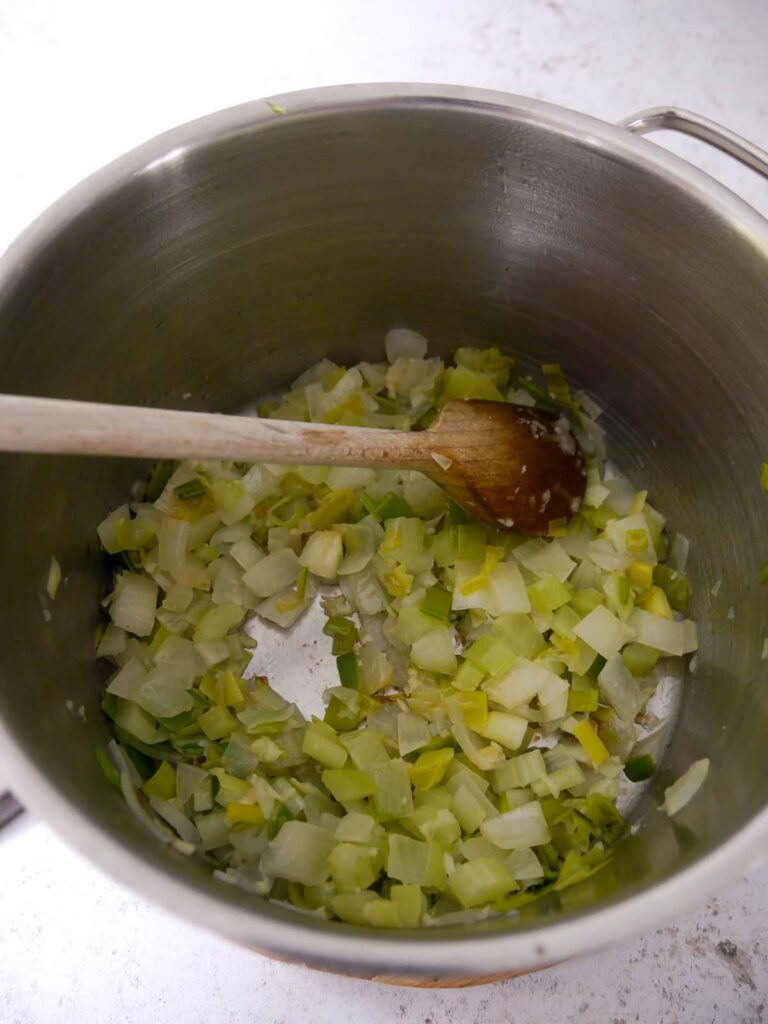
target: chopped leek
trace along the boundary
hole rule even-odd
[[[336,843],[334,835],[322,827],[297,821],[287,821],[266,848],[261,858],[260,870],[267,875],[301,883],[305,885],[316,885],[326,880],[330,874],[329,856]]]
[[[593,766],[597,767],[609,758],[609,752],[589,721],[585,719],[577,723],[571,730],[589,758]]]
[[[204,481],[198,477],[195,477],[190,480],[174,488],[174,494],[182,501],[189,501],[204,496],[208,489]]]
[[[373,795],[376,788],[374,779],[359,769],[353,768],[345,768],[333,769],[329,768],[322,773],[323,784],[338,802],[344,804],[362,799]]]
[[[480,831],[484,837],[502,849],[509,850],[522,849],[549,843],[551,836],[549,827],[543,813],[541,805],[538,801],[530,801],[508,812],[486,820],[480,826]]]
[[[381,523],[394,518],[409,517],[413,515],[413,511],[408,503],[399,495],[390,491],[380,502],[376,504],[373,513],[374,517]]]
[[[443,748],[436,750],[423,752],[410,767],[409,771],[411,783],[416,792],[426,792],[440,783],[444,776],[450,762],[455,754],[452,748]]]
[[[341,655],[336,658],[337,668],[341,685],[355,690],[360,689],[361,680],[359,659],[356,654],[352,652],[348,652]]]
[[[643,781],[649,778],[654,774],[655,766],[652,757],[646,754],[637,756],[630,759],[624,766],[624,773],[629,780],[633,782],[638,782]]]
[[[449,883],[451,891],[461,905],[466,908],[489,904],[517,888],[517,884],[504,863],[494,857],[476,859],[459,866],[450,877]]]
[[[229,461],[157,463],[141,500],[120,505],[96,529],[104,551],[122,561],[104,604],[111,621],[98,631],[97,652],[114,666],[101,702],[118,738],[98,760],[108,781],[118,785],[133,811],[157,837],[216,865],[215,877],[307,912],[361,926],[404,928],[474,920],[516,909],[548,889],[563,893],[606,865],[625,824],[615,806],[622,763],[627,781],[643,781],[656,770],[637,723],[656,683],[658,658],[682,656],[697,649],[696,625],[682,617],[688,604],[687,537],[667,541],[664,519],[642,491],[606,471],[598,405],[570,389],[559,365],[543,366],[545,387],[526,377],[509,382],[512,360],[495,349],[460,347],[451,366],[426,355],[426,340],[411,330],[395,329],[385,338],[386,359],[346,369],[325,359],[301,375],[287,392],[259,404],[259,415],[280,419],[423,431],[447,399],[477,398],[539,405],[560,415],[556,429],[567,445],[570,417],[588,455],[587,492],[580,515],[551,523],[548,537],[533,540],[501,533],[473,520],[421,472],[314,466],[245,465]],[[339,682],[324,692],[325,713],[308,720],[259,673],[259,629],[289,630],[319,595],[326,615],[323,645],[336,660]],[[665,810],[675,815],[701,784],[707,762],[698,762],[665,793]],[[44,586],[52,601],[61,577],[53,559]],[[435,451],[434,462],[446,469],[445,454]]]
[[[448,622],[450,618],[451,606],[451,594],[447,591],[440,587],[435,586],[428,589],[421,603],[421,610],[426,614],[431,616],[436,619],[444,622]]]

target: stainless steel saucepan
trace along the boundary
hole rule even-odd
[[[147,896],[235,941],[283,958],[360,975],[473,975],[532,968],[610,942],[683,911],[744,872],[768,844],[768,662],[762,659],[768,600],[756,581],[758,566],[768,558],[768,500],[759,487],[759,465],[768,452],[768,223],[714,180],[633,133],[666,126],[696,134],[766,175],[767,155],[715,125],[679,111],[655,111],[617,126],[532,100],[469,89],[420,86],[361,86],[318,90],[277,98],[284,115],[261,101],[225,111],[162,135],[96,174],[56,203],[15,244],[0,263],[0,391],[120,403],[233,411],[285,383],[323,355],[342,361],[377,357],[387,328],[407,324],[427,335],[440,354],[468,341],[499,346],[530,360],[558,360],[572,379],[601,399],[615,462],[650,488],[655,502],[692,541],[691,569],[701,644],[695,672],[687,679],[661,772],[630,811],[631,828],[608,871],[541,904],[537,913],[424,932],[382,933],[318,921],[221,885],[203,865],[156,844],[101,775],[92,751],[107,740],[92,642],[104,572],[94,528],[109,506],[121,502],[142,467],[131,461],[3,455],[0,503],[0,563],[3,579],[0,625],[0,753],[15,795],[100,866]],[[708,755],[712,765],[704,791],[672,822],[657,809],[662,789],[694,760]],[[52,553],[68,578],[52,608],[41,595]],[[302,653],[288,639],[282,646],[285,675],[302,680]]]

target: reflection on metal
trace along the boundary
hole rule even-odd
[[[159,170],[165,170],[182,164],[187,153],[187,148],[183,146],[179,146],[163,154],[145,165],[141,172],[146,173],[150,173]]]
[[[23,809],[22,807],[9,792],[0,793],[0,829],[22,813]]]
[[[646,110],[618,122],[618,126],[638,134],[643,135],[662,130],[678,131],[698,139],[724,152],[764,176],[768,178],[768,153],[732,131],[706,118],[692,112],[677,107],[659,107]]]

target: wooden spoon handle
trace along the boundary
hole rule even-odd
[[[299,464],[428,469],[432,466],[430,450],[434,443],[426,434],[205,413],[113,405],[0,394],[0,450],[7,451],[181,459],[222,459]]]

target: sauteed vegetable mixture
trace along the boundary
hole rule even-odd
[[[259,416],[407,430],[422,428],[447,399],[480,398],[541,406],[567,417],[588,458],[588,485],[582,509],[571,521],[552,521],[548,538],[534,540],[499,532],[471,520],[421,473],[210,462],[158,463],[141,498],[113,510],[98,527],[101,544],[117,564],[97,653],[115,666],[102,700],[116,736],[101,764],[152,832],[185,853],[204,856],[221,880],[322,917],[391,929],[467,921],[514,909],[553,888],[559,891],[601,869],[626,826],[615,804],[620,788],[649,778],[655,766],[643,743],[651,716],[642,714],[663,666],[696,650],[696,625],[687,618],[686,539],[668,539],[663,515],[607,466],[598,406],[587,395],[573,395],[558,365],[544,365],[542,383],[514,373],[513,360],[496,349],[459,348],[451,365],[427,356],[426,341],[412,331],[394,330],[386,338],[386,360],[344,368],[326,360],[306,371],[285,393],[260,405]],[[260,623],[290,629],[315,601],[327,615],[321,640],[335,655],[339,681],[326,691],[324,717],[307,719],[258,668]],[[706,775],[706,761],[670,797],[670,812],[677,811]]]

